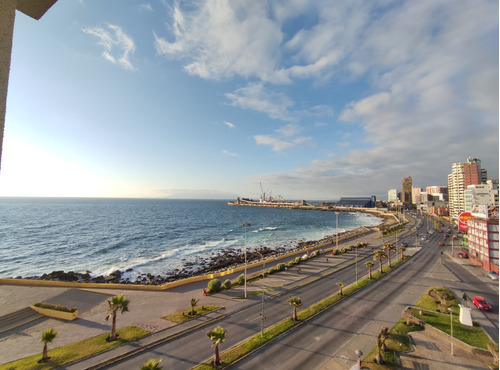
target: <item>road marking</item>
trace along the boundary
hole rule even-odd
[[[460,280],[455,279],[451,279],[447,278],[439,277],[432,275],[428,275],[429,278],[435,278],[433,279],[443,280],[455,282],[459,282]]]

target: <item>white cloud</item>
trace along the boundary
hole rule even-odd
[[[225,150],[222,150],[222,153],[228,156],[232,157],[236,157],[239,155],[236,153]]]
[[[147,11],[152,12],[153,10],[152,5],[148,3],[146,3],[138,5],[138,9],[142,11]]]
[[[255,83],[242,88],[237,89],[235,92],[225,94],[228,99],[230,99],[233,106],[238,106],[245,109],[250,109],[267,114],[272,118],[287,121],[293,121],[296,119],[290,112],[290,108],[292,108],[294,104],[285,94],[266,89],[262,83]]]
[[[108,24],[109,30],[99,27],[81,29],[86,33],[95,36],[99,39],[98,44],[104,48],[102,55],[104,58],[114,64],[116,64],[127,70],[133,71],[135,69],[130,60],[130,55],[135,52],[135,44],[132,38],[125,34],[119,26]]]
[[[223,124],[229,127],[230,128],[234,128],[236,127],[235,124],[232,123],[228,121],[223,121]]]

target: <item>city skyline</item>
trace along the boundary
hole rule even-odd
[[[412,176],[414,186],[446,185],[452,164],[478,156],[490,179],[498,179],[498,1],[431,2],[321,2],[317,1],[267,2],[220,1],[163,3],[83,0],[78,2],[57,1],[38,22],[18,12],[15,23],[0,182],[0,196],[63,196],[213,198],[258,197],[262,190],[291,199],[328,200],[347,196],[371,196],[386,199],[388,190],[397,187],[403,177]]]

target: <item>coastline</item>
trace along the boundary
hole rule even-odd
[[[82,286],[101,288],[134,288],[155,288],[166,289],[170,286],[175,286],[195,280],[203,280],[226,275],[242,270],[244,265],[244,253],[239,249],[235,250],[227,249],[210,256],[200,262],[200,267],[195,270],[189,268],[196,263],[189,263],[181,269],[174,270],[174,274],[166,276],[160,275],[153,275],[149,273],[139,275],[137,279],[132,281],[122,276],[128,272],[117,270],[106,276],[100,275],[92,278],[89,273],[76,273],[72,271],[56,271],[38,276],[24,277],[18,276],[14,278],[0,279],[0,283],[27,285],[31,283],[38,285],[46,285],[57,286],[66,286],[70,284],[77,287]],[[257,266],[269,260],[289,257],[306,251],[323,248],[334,245],[338,237],[334,233],[319,240],[299,241],[295,247],[290,249],[283,247],[273,249],[263,246],[247,252],[247,265],[253,265]],[[343,211],[364,211],[383,219],[379,225],[370,227],[360,227],[347,231],[339,233],[338,240],[343,241],[360,236],[372,230],[379,231],[385,227],[399,222],[398,218],[393,214],[377,210],[372,211],[347,209]],[[336,249],[332,246],[329,250]]]

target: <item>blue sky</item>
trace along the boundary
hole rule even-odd
[[[412,176],[414,186],[445,185],[453,162],[463,162],[470,156],[479,157],[490,178],[498,179],[499,158],[498,85],[498,1],[301,1],[201,1],[59,0],[39,22],[17,12],[15,26],[0,185],[0,195],[210,198],[260,197],[260,182],[266,192],[289,199],[317,200],[373,195],[386,200],[388,188],[400,188],[402,177]]]

